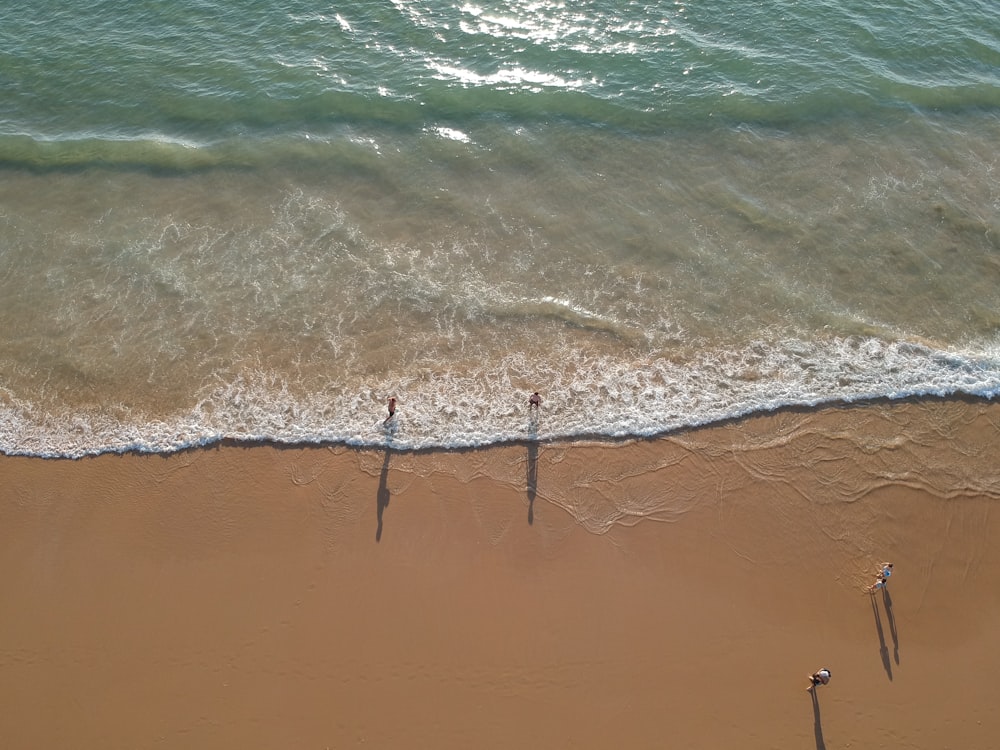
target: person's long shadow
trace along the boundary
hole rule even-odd
[[[377,494],[377,528],[375,538],[376,542],[380,541],[383,529],[383,515],[390,502],[390,493],[387,485],[387,481],[391,451],[391,448],[386,447],[384,457]]]
[[[536,409],[532,409],[530,413],[527,428],[528,433],[526,471],[526,493],[528,501],[528,521],[529,525],[533,524],[534,516],[533,507],[537,492],[537,467],[539,450],[538,431],[538,415]]]
[[[817,691],[815,688],[811,691],[811,696],[812,700],[814,717],[814,730],[815,742],[817,750],[824,750],[826,749],[821,722],[820,706],[819,705]]]
[[[871,596],[871,603],[874,615],[877,632],[880,644],[880,654],[884,669],[890,681],[893,679],[891,663],[888,650],[885,639],[882,623],[875,596]]]
[[[528,502],[528,521],[529,525],[533,524],[533,507],[537,492],[537,481],[538,441],[528,441],[527,450],[526,483],[526,491]]]
[[[892,600],[887,586],[883,588],[883,600],[885,607],[890,633],[894,646],[894,652],[893,654],[895,662],[898,666],[900,662],[899,655],[899,639],[892,607]]]

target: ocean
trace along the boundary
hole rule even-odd
[[[784,407],[928,395],[996,396],[1000,390],[1000,16],[988,1],[613,2],[382,0],[340,3],[185,0],[75,4],[42,0],[0,9],[0,453],[73,457],[109,452],[168,452],[227,439],[421,449],[484,446],[505,442],[652,436]],[[383,425],[389,396],[399,399],[395,418]],[[526,400],[537,389],[544,402],[536,415]]]

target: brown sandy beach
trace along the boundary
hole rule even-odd
[[[526,444],[476,451],[407,454],[328,447],[221,446],[162,456],[105,456],[77,461],[0,457],[0,745],[4,748],[514,748],[996,748],[1000,724],[1000,404],[966,399],[790,411],[626,445]],[[883,559],[896,565],[886,596],[863,593]],[[826,665],[833,680],[810,697],[805,676]]]

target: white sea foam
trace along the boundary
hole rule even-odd
[[[471,140],[469,136],[464,132],[456,129],[441,126],[433,128],[433,132],[439,136],[439,137],[464,143],[469,143]]]
[[[427,374],[371,383],[364,387],[301,395],[276,373],[253,372],[209,390],[191,410],[155,419],[119,405],[99,411],[62,412],[41,407],[7,392],[0,394],[0,451],[13,455],[77,457],[108,452],[168,452],[227,439],[298,444],[331,442],[356,446],[391,446],[400,450],[472,447],[515,441],[650,436],[790,406],[816,406],[827,402],[963,394],[989,398],[1000,395],[1000,358],[995,351],[936,350],[920,344],[849,338],[820,345],[788,339],[776,347],[757,344],[740,351],[705,352],[697,361],[683,366],[664,359],[634,362],[570,354],[541,366],[515,354],[480,372]],[[539,383],[545,400],[538,419],[529,412],[525,391],[515,384],[527,381]],[[384,393],[397,394],[400,407],[388,429],[382,425]]]
[[[536,91],[544,87],[569,90],[582,88],[587,82],[581,79],[569,79],[552,73],[515,66],[508,67],[489,74],[482,74],[463,66],[440,60],[429,60],[427,64],[435,72],[441,80],[456,81],[467,85],[484,86],[522,86]]]

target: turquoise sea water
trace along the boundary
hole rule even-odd
[[[68,4],[44,1],[0,13],[0,452],[70,456],[131,449],[163,451],[226,437],[415,447],[480,445],[523,438],[648,435],[792,404],[958,392],[991,397],[1000,392],[1000,14],[987,2],[614,3],[610,2],[370,2],[342,4],[195,1]],[[387,431],[381,425],[387,395],[399,398],[397,418]],[[537,388],[545,399],[539,419],[529,416],[526,395]]]

